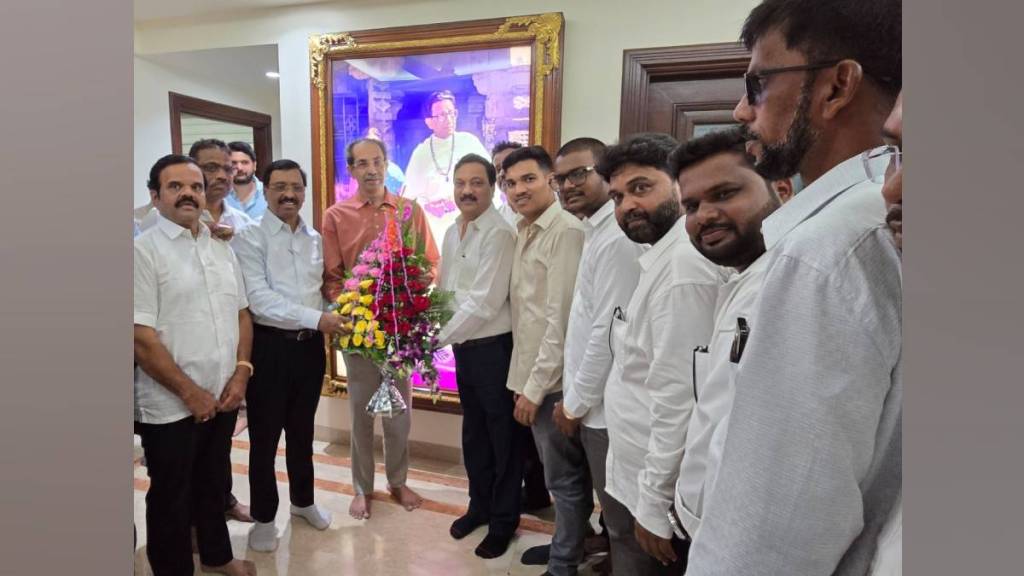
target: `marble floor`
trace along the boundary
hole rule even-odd
[[[549,542],[554,527],[553,509],[549,508],[537,516],[524,513],[518,534],[506,554],[496,559],[482,560],[472,552],[487,531],[484,527],[458,542],[447,533],[451,522],[465,511],[468,501],[466,476],[462,466],[412,456],[408,484],[426,499],[421,509],[408,512],[382,491],[387,486],[382,466],[378,464],[373,517],[367,521],[354,520],[346,513],[353,494],[348,446],[314,442],[317,502],[332,512],[333,520],[329,529],[321,532],[289,514],[283,440],[276,460],[281,505],[275,521],[280,538],[278,549],[272,553],[255,552],[247,548],[247,534],[250,524],[228,521],[235,556],[254,561],[261,576],[353,575],[366,576],[410,575],[473,576],[511,575],[516,576],[539,575],[544,572],[544,566],[524,566],[519,561],[523,551],[532,546]],[[145,468],[139,463],[142,449],[137,446],[134,482],[134,514],[138,535],[134,563],[136,576],[151,576],[145,552],[145,494],[148,484]],[[231,456],[235,497],[248,504],[248,437],[244,432],[234,439]],[[592,574],[591,566],[600,558],[590,560],[581,568],[580,575]],[[377,454],[377,462],[383,463],[382,454]],[[597,516],[592,519],[596,528]]]

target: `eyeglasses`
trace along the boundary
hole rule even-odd
[[[439,120],[445,118],[449,118],[453,119],[457,117],[457,110],[451,110],[438,114],[432,115],[431,118],[435,120]]]
[[[831,60],[833,61],[821,62],[798,66],[774,68],[744,73],[744,79],[746,86],[746,94],[748,105],[753,106],[757,104],[760,96],[764,88],[764,80],[773,75],[789,72],[808,71],[817,70],[832,67],[839,63],[842,60]]]
[[[556,190],[561,190],[567,180],[575,186],[583,185],[590,172],[595,170],[595,166],[591,165],[574,169],[563,175],[554,175],[553,179]]]
[[[223,165],[215,163],[208,163],[200,166],[202,171],[207,174],[216,174],[217,172],[222,170],[229,175],[231,175],[237,172],[237,167],[233,165]]]
[[[297,184],[275,183],[274,185],[268,186],[270,190],[276,193],[282,193],[289,190],[296,194],[304,192],[306,188],[304,185]]]
[[[865,152],[861,155],[864,168],[869,180],[874,183],[879,184],[883,183],[885,179],[901,168],[902,160],[902,152],[899,147],[892,145],[885,145]]]

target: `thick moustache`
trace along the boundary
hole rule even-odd
[[[178,200],[175,204],[176,208],[184,205],[189,204],[198,209],[198,202],[193,199],[189,198],[183,198]]]

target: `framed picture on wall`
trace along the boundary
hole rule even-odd
[[[494,19],[316,35],[309,39],[312,111],[314,219],[318,227],[328,206],[356,194],[357,184],[347,171],[345,147],[357,138],[375,138],[384,143],[389,154],[385,183],[389,192],[414,200],[423,208],[439,250],[445,232],[459,214],[453,200],[453,168],[461,157],[472,152],[489,158],[491,148],[501,140],[540,145],[553,154],[560,144],[561,72],[564,20],[560,12]],[[447,347],[436,354],[441,396],[436,404],[414,376],[414,407],[459,412],[453,355]],[[344,395],[346,382],[341,354],[328,349],[328,372],[325,376],[324,394]],[[500,193],[495,193],[495,203],[505,202]]]

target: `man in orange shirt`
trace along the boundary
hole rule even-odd
[[[400,218],[405,206],[412,206],[411,222],[417,249],[422,249],[432,264],[431,277],[435,275],[440,256],[421,207],[412,200],[401,198],[387,191],[384,184],[387,168],[387,152],[383,143],[377,140],[365,138],[353,141],[346,148],[347,169],[358,184],[356,195],[333,205],[323,214],[322,233],[324,248],[324,275],[323,292],[333,302],[341,291],[345,273],[354,267],[360,254],[384,229],[389,218]],[[366,407],[380,383],[380,369],[370,361],[358,355],[343,354],[347,372],[349,401],[352,422],[351,445],[352,474],[355,493],[349,512],[355,519],[369,519],[375,468],[373,446],[374,418],[366,412]],[[422,499],[406,485],[408,466],[408,439],[411,423],[411,414],[409,410],[397,416],[383,419],[384,447],[389,491],[409,511],[421,506]],[[398,383],[405,403],[411,407],[411,383],[407,381]]]

